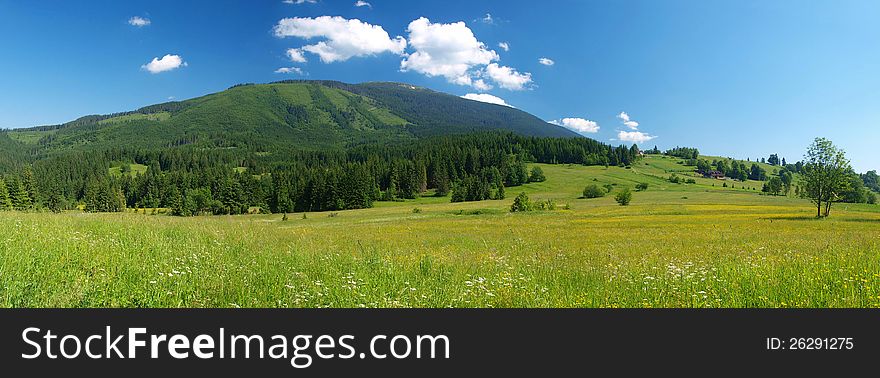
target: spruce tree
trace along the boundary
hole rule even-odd
[[[12,207],[11,205],[9,193],[6,186],[5,182],[2,180],[0,180],[0,211],[4,210],[8,210]]]

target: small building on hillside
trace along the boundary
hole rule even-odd
[[[720,171],[714,170],[710,170],[712,171],[708,171],[702,172],[703,176],[707,178],[722,179],[726,176]]]

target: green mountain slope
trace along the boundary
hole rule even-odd
[[[521,110],[463,99],[459,97],[399,83],[378,83],[350,84],[326,81],[286,81],[277,83],[238,85],[224,91],[189,100],[148,106],[135,111],[117,114],[87,116],[65,124],[8,131],[8,137],[46,152],[124,147],[150,148],[191,145],[202,148],[248,148],[267,151],[282,148],[319,149],[371,142],[395,142],[427,136],[453,134],[491,130],[505,130],[529,136],[578,137],[576,133],[548,123]]]

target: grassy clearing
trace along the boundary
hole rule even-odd
[[[865,205],[837,205],[830,219],[815,220],[808,201],[785,197],[761,196],[751,191],[710,186],[717,181],[698,179],[698,184],[680,185],[665,182],[667,161],[649,157],[647,165],[619,168],[543,165],[548,181],[509,189],[508,200],[451,204],[448,199],[427,197],[411,201],[378,204],[377,208],[329,213],[296,214],[281,222],[281,215],[181,218],[135,214],[44,214],[0,213],[0,306],[123,307],[880,307],[880,207]],[[614,190],[648,181],[649,191],[635,193],[631,207],[617,206],[611,195],[592,200],[578,199],[585,184],[617,184]],[[510,214],[506,209],[520,190],[537,199],[553,199],[570,210]]]

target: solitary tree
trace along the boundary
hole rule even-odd
[[[511,212],[524,212],[533,210],[533,205],[528,196],[522,191],[515,199],[510,209]]]
[[[540,167],[536,166],[534,166],[531,171],[529,177],[529,182],[542,182],[546,180],[546,178],[543,171]]]
[[[851,170],[850,164],[843,151],[834,146],[832,142],[824,138],[816,138],[813,144],[809,147],[805,156],[802,178],[802,195],[811,200],[817,207],[817,217],[829,217],[832,203],[840,199],[841,194],[845,192],[850,184],[847,173]]]
[[[630,203],[632,198],[632,194],[629,188],[624,188],[624,189],[616,194],[615,199],[621,206],[626,206]]]
[[[770,194],[774,195],[778,195],[782,192],[784,187],[783,182],[780,177],[772,177],[764,186],[764,191]]]

